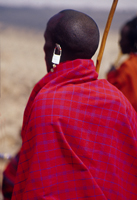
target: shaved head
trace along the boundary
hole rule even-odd
[[[74,10],[63,10],[56,15],[52,17],[49,21],[47,25],[47,28],[45,32],[45,39],[48,44],[48,40],[50,40],[50,46],[52,42],[53,47],[52,45],[53,50],[56,43],[60,44],[62,49],[62,54],[61,61],[63,62],[68,60],[81,59],[89,59],[93,56],[96,51],[98,47],[99,41],[99,31],[97,26],[95,22],[92,18],[85,14]],[[45,46],[45,53],[47,53],[46,48]]]

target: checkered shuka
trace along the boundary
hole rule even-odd
[[[133,200],[137,199],[137,115],[131,105],[121,92],[104,79],[98,79],[98,74],[96,73],[94,64],[92,60],[83,60],[79,59],[57,65],[53,72],[48,73],[45,77],[38,82],[34,88],[31,94],[24,113],[22,136],[23,141],[16,179],[12,200],[103,200]]]

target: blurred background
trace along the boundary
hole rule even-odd
[[[0,0],[0,200],[3,200],[1,191],[1,187],[3,176],[3,171],[10,160],[9,157],[14,157],[21,147],[21,141],[20,132],[22,124],[24,109],[31,91],[37,81],[43,77],[47,73],[44,58],[43,46],[44,42],[43,34],[46,27],[46,24],[49,18],[61,10],[66,9],[75,9],[83,12],[91,16],[97,22],[101,35],[100,40],[101,42],[103,33],[111,6],[113,1],[109,0],[101,1],[103,0],[71,0],[67,1],[63,0],[21,0]],[[105,78],[106,74],[110,67],[115,61],[119,53],[119,48],[118,44],[119,36],[119,31],[122,25],[128,20],[137,15],[137,0],[119,0],[117,7],[111,26],[105,48],[99,74],[99,78]],[[98,54],[98,50],[93,58],[96,65],[96,59]]]

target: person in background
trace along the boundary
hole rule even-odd
[[[2,188],[2,192],[4,200],[11,200],[13,190],[15,182],[16,175],[18,163],[19,162],[20,150],[19,150],[14,157],[9,157],[10,160],[5,169],[3,173]],[[19,130],[19,136],[21,136],[21,127]]]
[[[104,200],[108,199],[115,200],[137,199],[137,114],[134,110],[129,102],[122,93],[105,79],[99,80],[92,58],[98,47],[99,41],[99,30],[97,25],[93,19],[84,13],[74,10],[67,9],[60,12],[53,16],[48,22],[44,35],[45,40],[44,51],[48,74],[43,77],[35,86],[28,101],[24,114],[22,133],[22,145],[14,189],[13,191],[12,200],[30,200],[34,199],[41,200],[48,200],[52,199],[57,200],[91,200],[89,199]]]
[[[15,180],[17,169],[18,164],[19,160],[20,151],[19,151],[14,158],[13,157],[7,166],[3,173],[2,189],[2,195],[3,193],[4,200],[11,200],[13,190],[14,186]]]
[[[136,111],[137,113],[137,16],[131,20],[125,23],[122,28],[120,33],[121,37],[120,41],[119,42],[121,50],[123,54],[129,54],[129,58],[120,65],[118,69],[117,69],[113,67],[113,70],[110,70],[108,74],[107,75],[107,80],[112,84],[118,88],[127,98],[129,100],[133,107]]]

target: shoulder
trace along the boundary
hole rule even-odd
[[[97,81],[99,82],[98,84],[100,87],[104,95],[103,94],[103,98],[106,98],[106,104],[107,102],[120,106],[122,108],[123,106],[123,112],[126,112],[126,109],[132,110],[134,111],[131,105],[127,99],[124,95],[120,90],[105,79],[101,79]]]
[[[125,70],[132,68],[134,63],[137,67],[137,63],[136,65],[137,61],[137,54],[132,54],[128,57],[129,58],[125,60],[120,66],[118,70],[122,70],[120,69]]]

